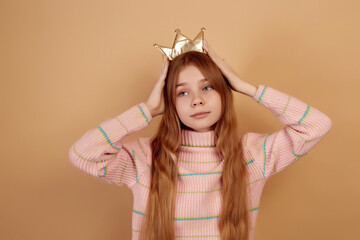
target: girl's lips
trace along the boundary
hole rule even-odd
[[[204,113],[200,113],[193,115],[192,116],[192,117],[199,118],[203,117],[207,115],[208,115],[209,112],[202,112]]]

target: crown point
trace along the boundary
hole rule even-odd
[[[203,48],[205,27],[201,27],[201,31],[198,34],[194,40],[192,40],[185,36],[180,33],[180,29],[174,29],[177,34],[175,38],[174,43],[172,48],[166,47],[160,45],[160,46],[155,43],[153,46],[159,49],[162,53],[166,55],[169,60],[171,61],[177,56],[183,53],[190,51],[197,51],[207,53]]]

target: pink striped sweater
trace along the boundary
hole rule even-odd
[[[152,159],[150,144],[150,138],[138,138],[133,141],[125,142],[121,140],[127,135],[144,128],[150,124],[152,117],[148,108],[143,102],[134,106],[114,118],[102,122],[98,127],[89,130],[70,147],[69,154],[70,161],[78,168],[102,181],[120,186],[126,186],[132,190],[134,198],[132,214],[132,240],[138,239],[141,223],[144,218],[150,182],[150,170]],[[264,85],[259,85],[253,99],[271,111],[285,127],[273,133],[260,133],[248,132],[241,137],[244,157],[250,172],[249,182],[250,188],[250,215],[251,221],[250,240],[253,239],[262,191],[267,180],[276,173],[284,169],[304,156],[328,133],[332,125],[331,119],[326,115],[315,108],[296,98],[280,91]],[[174,222],[175,226],[175,237],[185,239],[220,239],[220,234],[217,226],[221,207],[221,192],[220,177],[222,173],[223,160],[216,150],[213,131],[199,132],[182,129],[182,142],[179,155],[179,175],[182,179],[178,186],[177,199]]]

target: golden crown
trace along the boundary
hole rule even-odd
[[[204,33],[206,29],[202,26],[201,30],[196,37],[192,40],[185,36],[185,35],[181,34],[179,29],[174,30],[177,33],[173,44],[172,48],[170,48],[156,44],[152,45],[155,47],[160,50],[163,54],[167,56],[169,60],[172,60],[177,56],[183,53],[190,51],[194,51],[205,52],[203,49]]]

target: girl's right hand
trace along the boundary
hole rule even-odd
[[[159,78],[155,86],[146,103],[145,103],[150,111],[150,112],[153,118],[154,117],[163,113],[164,111],[164,103],[162,91],[165,84],[165,81],[167,74],[169,63],[169,61],[166,55],[163,55],[163,63]]]

